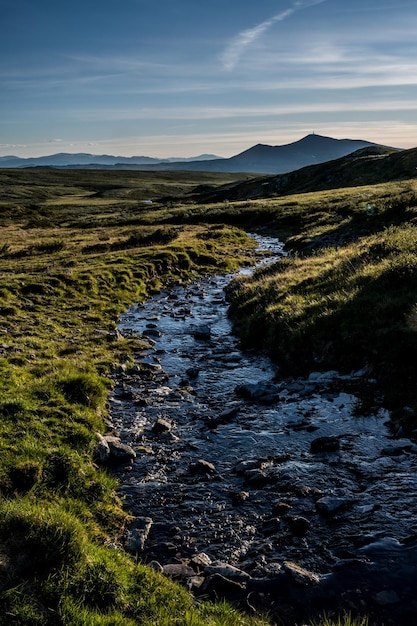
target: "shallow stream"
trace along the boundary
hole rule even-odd
[[[276,379],[274,364],[263,355],[242,351],[228,319],[224,288],[233,276],[218,276],[188,285],[179,284],[129,309],[120,321],[119,330],[124,335],[136,334],[148,338],[149,348],[137,354],[138,368],[119,374],[112,400],[112,421],[121,438],[137,451],[135,460],[116,469],[127,510],[135,516],[149,518],[152,523],[139,558],[162,565],[182,564],[192,567],[196,555],[206,554],[210,561],[230,564],[246,574],[245,584],[225,593],[248,610],[266,611],[290,625],[323,610],[370,614],[375,624],[417,624],[417,509],[416,488],[417,446],[407,438],[393,438],[388,428],[389,415],[383,410],[372,416],[358,415],[355,391],[361,383],[371,384],[365,370],[342,377],[338,372],[312,372],[307,379]],[[274,239],[258,238],[260,249],[270,251],[269,262],[283,254],[282,245]],[[302,568],[298,577],[290,563]],[[195,565],[196,578],[201,573]]]

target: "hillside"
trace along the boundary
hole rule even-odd
[[[375,146],[362,149],[344,157],[320,164],[310,166],[278,176],[258,177],[242,182],[234,183],[215,188],[202,188],[192,195],[192,199],[199,202],[215,202],[274,197],[288,194],[310,192],[356,186],[377,184],[390,181],[414,178],[417,174],[417,148],[401,151],[397,151],[393,149]]]

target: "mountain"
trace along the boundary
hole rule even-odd
[[[277,174],[293,171],[309,165],[325,162],[347,155],[361,148],[372,147],[378,145],[364,140],[336,139],[314,134],[310,134],[295,142],[277,146],[258,144],[230,158],[222,158],[207,154],[187,159],[160,159],[143,156],[129,157],[102,155],[61,153],[48,156],[24,159],[17,157],[0,157],[0,168],[20,167],[62,167],[78,169],[118,169],[180,171],[239,172],[269,174]]]
[[[274,197],[298,193],[312,192],[343,187],[352,187],[377,184],[397,180],[407,180],[417,177],[417,148],[406,150],[400,150],[375,145],[357,151],[341,158],[319,164],[309,166],[290,172],[274,176],[255,177],[240,183],[233,183],[214,188],[206,186],[196,190],[190,197],[194,202],[215,202]]]
[[[203,154],[199,156],[188,158],[177,158],[161,159],[143,156],[126,157],[106,155],[95,155],[87,153],[60,153],[42,157],[24,158],[13,156],[0,157],[0,168],[53,167],[64,167],[69,168],[74,167],[78,168],[83,166],[88,167],[113,167],[118,168],[123,166],[152,165],[156,165],[162,163],[186,163],[190,161],[198,163],[208,160],[213,159],[221,161],[221,158],[215,155]]]
[[[178,170],[182,169],[198,171],[235,172],[278,174],[293,171],[309,165],[320,163],[338,158],[354,152],[359,149],[378,145],[367,141],[346,139],[341,140],[314,134],[310,134],[295,142],[279,146],[274,146],[258,144],[239,154],[232,157],[220,160],[216,159],[204,163],[188,162],[184,168],[183,164],[173,163],[169,164],[165,163],[149,167],[156,169]]]

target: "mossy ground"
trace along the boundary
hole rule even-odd
[[[246,262],[253,244],[239,227],[253,227],[280,235],[297,255],[236,285],[231,289],[233,317],[246,341],[270,341],[274,355],[287,366],[301,371],[319,358],[319,366],[355,367],[368,361],[382,377],[414,353],[417,321],[415,194],[413,182],[296,196],[266,201],[196,205],[185,201],[145,204],[143,200],[186,192],[193,184],[226,182],[211,175],[145,174],[139,172],[3,171],[0,179],[0,624],[79,625],[238,625],[263,623],[262,618],[247,618],[225,604],[196,604],[185,590],[116,549],[130,516],[117,497],[115,480],[92,463],[96,431],[103,432],[113,367],[128,367],[139,339],[121,339],[115,331],[118,316],[127,305],[139,300],[173,280],[188,280],[199,274],[230,270]],[[414,368],[403,381],[404,366],[392,389],[412,406],[415,387]],[[262,338],[257,334],[262,321]]]

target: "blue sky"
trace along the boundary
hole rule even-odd
[[[0,0],[0,155],[36,156],[59,152],[186,157],[208,152],[229,157],[258,143],[280,145],[294,141],[312,132],[337,138],[363,139],[406,149],[417,145],[417,6],[416,0],[209,0],[71,0]]]

